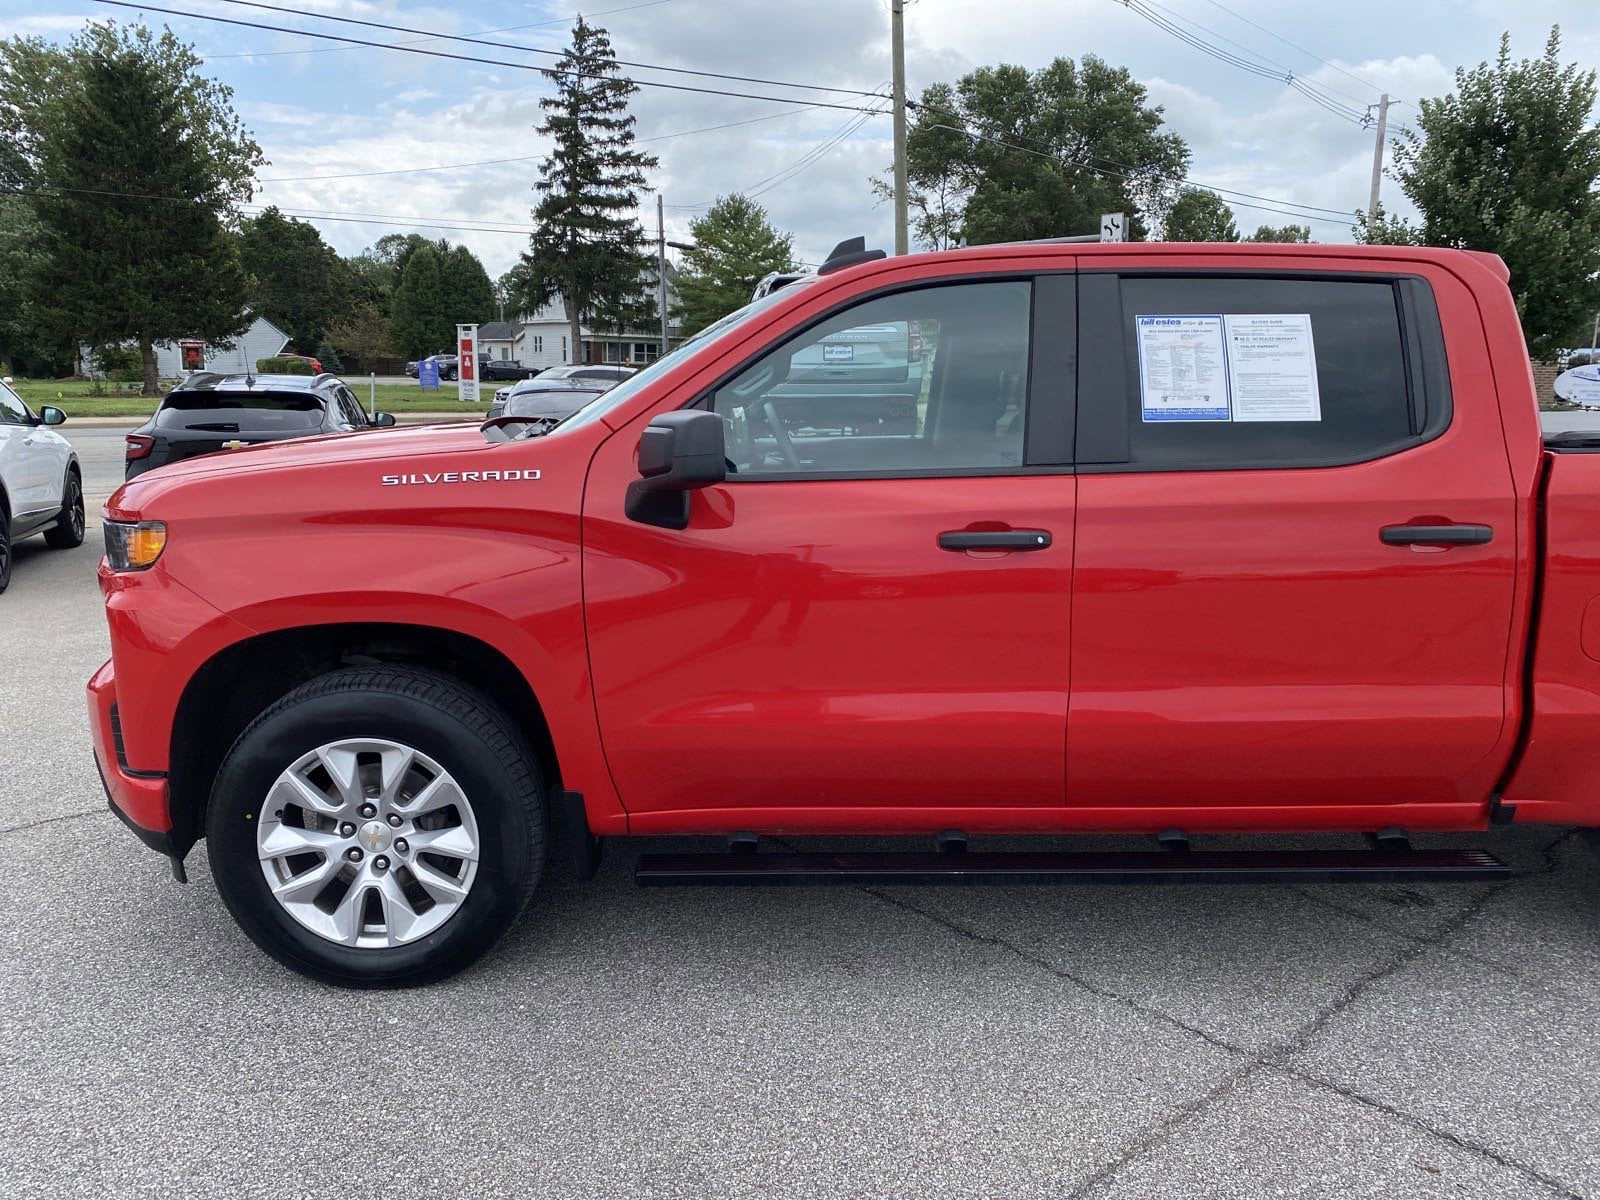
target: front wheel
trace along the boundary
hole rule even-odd
[[[85,508],[81,480],[75,471],[68,474],[63,504],[55,525],[45,532],[44,539],[48,546],[57,549],[71,549],[82,545],[85,537]]]
[[[259,716],[236,741],[217,776],[207,817],[208,855],[220,892],[245,933],[275,959],[309,977],[348,987],[412,987],[445,978],[472,963],[506,930],[525,906],[542,871],[546,838],[546,804],[538,764],[508,716],[489,699],[449,676],[418,669],[379,667],[342,670],[305,683]]]

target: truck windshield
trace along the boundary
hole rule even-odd
[[[590,423],[626,402],[639,391],[650,386],[665,373],[682,361],[767,309],[780,300],[786,299],[798,288],[810,283],[816,277],[809,277],[751,303],[711,324],[647,367],[603,393],[599,398],[576,413],[562,425],[565,430]]]

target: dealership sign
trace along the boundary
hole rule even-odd
[[[1554,382],[1553,388],[1555,398],[1589,408],[1600,408],[1600,364],[1590,364],[1571,369],[1558,376]]]
[[[477,402],[479,397],[478,359],[477,354],[478,328],[477,324],[457,324],[458,382],[458,399],[463,402]]]

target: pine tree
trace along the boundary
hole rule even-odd
[[[36,313],[47,331],[100,346],[132,340],[141,351],[145,395],[158,394],[154,344],[191,336],[222,342],[244,331],[246,282],[233,233],[232,203],[250,198],[253,172],[264,158],[231,109],[231,89],[196,74],[201,60],[168,30],[158,38],[146,28],[91,24],[53,64],[66,80],[34,103],[29,118],[36,132],[36,212],[41,230],[38,268],[29,285]]]
[[[779,234],[770,224],[764,209],[740,194],[719,198],[704,215],[691,221],[694,249],[686,251],[676,283],[678,302],[674,309],[686,334],[695,332],[749,302],[754,286],[767,274],[794,269],[792,234]]]
[[[391,306],[391,319],[394,343],[404,355],[415,357],[442,352],[454,344],[454,321],[442,302],[443,279],[440,254],[432,242],[422,242],[408,255],[393,296]]]
[[[554,84],[557,94],[540,100],[545,116],[537,132],[553,140],[552,152],[542,161],[537,189],[541,198],[532,213],[536,229],[525,257],[523,307],[532,312],[559,296],[565,304],[574,363],[581,357],[581,323],[623,328],[646,320],[654,304],[642,298],[653,266],[637,216],[638,190],[646,185],[645,170],[657,166],[657,159],[634,148],[634,118],[628,114],[628,99],[638,87],[620,73],[606,32],[578,19],[559,66],[543,72]]]

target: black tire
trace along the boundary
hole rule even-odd
[[[257,717],[233,744],[215,780],[207,815],[208,858],[219,890],[237,922],[254,942],[283,965],[322,982],[353,988],[411,987],[431,983],[459,972],[485,953],[523,911],[542,873],[548,837],[548,809],[539,764],[509,716],[491,700],[451,676],[429,670],[393,666],[339,670],[296,688]],[[383,738],[409,745],[436,761],[459,782],[471,802],[482,844],[476,875],[459,910],[433,932],[412,943],[386,948],[356,948],[325,940],[301,925],[272,895],[261,869],[256,846],[256,820],[278,775],[303,754],[341,738]]]
[[[84,543],[86,525],[81,480],[77,470],[72,470],[68,475],[63,505],[56,524],[44,533],[44,539],[47,545],[55,549],[70,549],[79,547]]]

